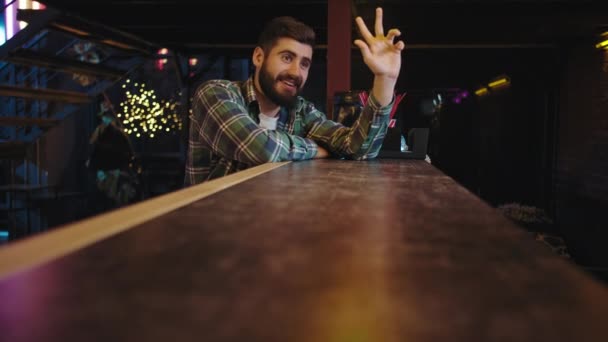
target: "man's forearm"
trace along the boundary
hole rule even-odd
[[[378,102],[378,104],[382,107],[386,106],[391,103],[392,99],[393,99],[394,91],[397,79],[385,76],[375,76],[373,83],[372,93]]]

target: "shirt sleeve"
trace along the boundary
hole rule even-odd
[[[249,115],[245,104],[241,96],[230,82],[216,81],[208,81],[197,89],[194,100],[191,124],[197,133],[202,145],[222,157],[252,165],[256,165],[271,162],[304,160],[313,158],[317,152],[317,144],[311,139],[288,134],[284,132],[269,130],[260,127]]]
[[[304,115],[305,119],[305,128],[307,131],[306,137],[312,139],[321,146],[326,148],[334,155],[351,159],[360,160],[374,158],[378,155],[388,128],[389,115],[394,102],[394,97],[389,105],[381,107],[372,94],[369,98],[359,117],[350,128],[338,123],[327,119],[323,113],[315,109],[311,103],[307,103]]]

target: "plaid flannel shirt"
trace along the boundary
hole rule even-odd
[[[269,130],[259,126],[259,108],[255,95],[253,81],[251,77],[247,81],[210,80],[204,83],[196,90],[193,100],[193,110],[190,116],[189,143],[185,174],[185,186],[191,185],[233,173],[257,165],[269,162],[292,161],[311,159],[317,154],[317,145],[326,148],[332,156],[360,160],[376,157],[381,147],[388,125],[389,116],[394,100],[387,106],[381,108],[371,95],[359,118],[350,128],[326,119],[325,114],[317,110],[312,103],[299,97],[293,109],[281,108],[276,130]]]

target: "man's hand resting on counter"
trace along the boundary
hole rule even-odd
[[[319,159],[328,158],[330,155],[328,151],[324,148],[318,145],[317,150],[318,148],[317,153],[314,158],[315,159]]]

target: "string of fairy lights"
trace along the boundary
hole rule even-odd
[[[146,136],[150,138],[158,137],[161,134],[173,133],[181,130],[183,125],[181,117],[177,113],[178,102],[172,99],[168,100],[162,99],[158,100],[154,90],[148,89],[145,83],[132,82],[130,79],[126,79],[122,85],[125,90],[125,100],[120,103],[121,112],[117,113],[117,117],[123,125],[125,132],[129,135],[138,138]]]

